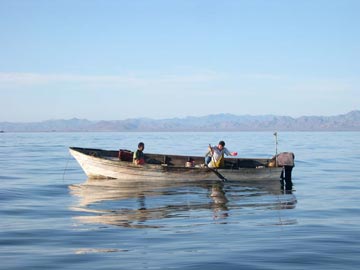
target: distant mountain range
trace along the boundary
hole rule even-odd
[[[51,120],[41,122],[25,123],[0,122],[0,132],[99,132],[112,131],[116,132],[135,131],[360,131],[360,111],[356,110],[345,114],[334,116],[303,116],[296,118],[287,116],[265,115],[258,116],[244,115],[220,114],[197,117],[176,118],[156,120],[148,118],[142,118],[121,120],[109,121],[90,121],[85,119]]]

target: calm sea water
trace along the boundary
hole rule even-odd
[[[239,269],[359,269],[360,227],[360,133],[279,133],[279,151],[293,151],[296,156],[296,166],[293,171],[294,190],[290,193],[281,193],[278,187],[261,183],[191,183],[175,182],[168,185],[152,183],[135,182],[130,185],[119,184],[115,181],[89,181],[77,163],[69,154],[68,146],[94,147],[109,149],[127,148],[134,150],[140,140],[145,142],[145,151],[156,153],[203,155],[209,142],[215,145],[220,139],[224,139],[230,151],[239,151],[239,156],[254,157],[271,157],[275,151],[274,135],[270,132],[252,133],[223,133],[0,133],[0,269]]]

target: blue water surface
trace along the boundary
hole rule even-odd
[[[282,192],[277,184],[245,182],[201,182],[187,183],[180,181],[165,184],[136,181],[130,184],[122,184],[114,180],[101,181],[88,179],[68,151],[68,147],[73,146],[112,149],[126,148],[134,151],[139,141],[145,141],[145,152],[192,155],[204,155],[208,144],[216,144],[220,139],[225,141],[230,151],[237,151],[241,157],[271,157],[275,152],[275,139],[272,132],[170,133],[4,133],[0,134],[0,269],[240,269],[358,269],[360,262],[358,249],[360,245],[360,132],[279,132],[278,151],[294,151],[296,158],[296,165],[293,171],[294,191]]]

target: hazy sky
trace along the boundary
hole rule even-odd
[[[261,115],[265,114],[288,115],[296,117],[302,115],[336,115],[360,108],[360,0],[304,0],[300,1],[282,0],[142,0],[103,0],[57,0],[0,0],[0,121],[28,122],[51,119],[86,118],[92,120],[116,120],[141,117],[166,118],[204,115],[222,113]]]

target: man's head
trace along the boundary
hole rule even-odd
[[[225,146],[225,142],[224,141],[220,141],[218,144],[218,148],[221,149],[223,149]]]

